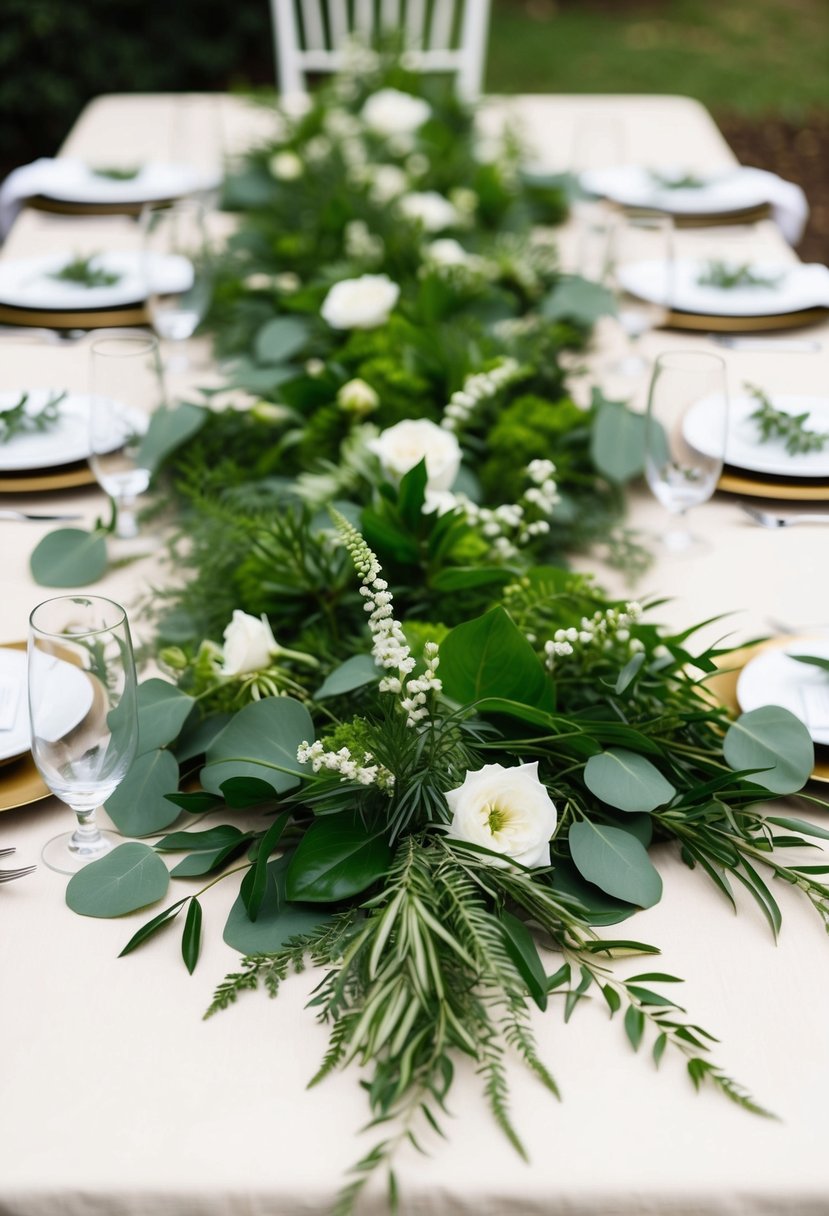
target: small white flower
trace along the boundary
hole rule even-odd
[[[360,378],[355,378],[342,385],[337,394],[337,404],[346,412],[360,416],[364,416],[374,411],[380,404],[379,396],[372,386]]]
[[[457,496],[449,490],[434,490],[427,486],[422,513],[426,515],[436,513],[441,516],[456,508],[460,505]]]
[[[457,225],[460,217],[452,203],[442,195],[434,191],[408,193],[400,198],[397,205],[399,211],[406,219],[421,224],[425,232],[438,232]]]
[[[467,266],[470,261],[470,255],[457,240],[450,238],[442,238],[429,244],[425,249],[425,253],[428,260],[442,266]]]
[[[463,784],[445,795],[447,803],[454,816],[448,834],[457,839],[482,846],[531,868],[550,865],[550,840],[556,827],[557,815],[555,806],[538,777],[538,762],[510,767],[491,763],[474,772],[467,772]],[[508,863],[495,861],[496,865],[506,868]]]
[[[401,288],[385,275],[366,275],[353,279],[341,280],[330,289],[322,305],[321,316],[333,329],[370,329],[385,324],[398,299]]]
[[[398,166],[391,164],[379,164],[370,170],[369,179],[370,183],[369,192],[373,201],[380,205],[386,204],[405,192],[408,186],[408,180],[406,174]]]
[[[369,441],[367,446],[380,460],[385,475],[392,481],[398,481],[425,457],[428,489],[435,492],[450,490],[458,474],[462,456],[460,445],[454,434],[444,429],[427,419],[403,420],[381,432],[379,436]]]
[[[324,361],[316,357],[312,357],[307,360],[304,366],[306,374],[313,378],[319,378],[325,371],[325,365]]]
[[[234,676],[270,667],[272,655],[278,651],[279,647],[265,614],[258,618],[236,608],[229,624],[224,631],[223,660],[221,674],[225,676]]]
[[[384,88],[371,95],[364,104],[362,111],[363,122],[374,132],[382,136],[407,135],[415,131],[427,121],[431,114],[431,108],[425,101],[405,92],[391,88]]]
[[[291,151],[281,151],[271,157],[268,163],[269,170],[272,176],[278,180],[285,181],[295,180],[302,176],[304,169],[302,161],[297,154]]]

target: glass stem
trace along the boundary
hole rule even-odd
[[[77,819],[77,827],[72,835],[72,844],[81,847],[88,847],[96,844],[102,840],[101,834],[96,819],[96,809],[86,810],[80,810],[72,807]]]
[[[135,512],[135,496],[126,496],[118,501],[115,534],[119,539],[133,539],[139,534],[139,530]]]

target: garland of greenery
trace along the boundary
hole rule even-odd
[[[474,148],[469,115],[401,70],[371,60],[343,76],[299,118],[284,117],[278,143],[255,151],[228,191],[246,214],[217,271],[216,346],[232,359],[230,386],[262,397],[251,411],[186,412],[186,429],[165,415],[155,447],[174,487],[190,578],[165,597],[158,658],[172,680],[148,679],[139,688],[141,754],[106,809],[125,835],[161,838],[122,846],[69,881],[67,903],[81,914],[118,915],[162,900],[172,877],[161,857],[181,853],[173,879],[205,879],[143,925],[123,950],[139,948],[184,912],[181,952],[190,972],[200,956],[203,894],[216,882],[242,875],[224,938],[246,957],[217,990],[211,1014],[262,983],[273,996],[287,973],[309,961],[325,969],[312,1004],[330,1029],[330,1045],[316,1080],[353,1062],[368,1072],[368,1099],[380,1137],[342,1190],[337,1211],[350,1212],[372,1172],[387,1167],[390,1203],[396,1202],[393,1150],[424,1124],[439,1128],[457,1051],[475,1059],[493,1117],[521,1153],[509,1108],[506,1059],[515,1052],[554,1095],[556,1082],[537,1054],[527,1012],[561,996],[566,1018],[588,995],[600,995],[636,1050],[647,1038],[657,1064],[668,1047],[683,1054],[694,1086],[706,1080],[749,1111],[765,1113],[709,1056],[712,1037],[655,987],[677,977],[648,970],[620,980],[612,967],[617,952],[657,954],[654,946],[597,932],[659,901],[663,885],[647,849],[668,841],[736,907],[735,882],[749,891],[776,934],[781,919],[768,876],[797,885],[829,926],[827,867],[783,864],[780,851],[829,834],[802,821],[760,813],[758,801],[799,791],[813,768],[808,732],[783,708],[762,708],[733,720],[705,688],[725,656],[716,646],[694,655],[687,634],[671,635],[646,620],[641,604],[610,601],[590,580],[551,561],[566,546],[614,517],[638,424],[611,402],[582,413],[564,396],[559,352],[586,339],[584,301],[529,235],[539,199],[551,220],[552,184],[522,181],[511,142],[493,155]],[[394,199],[412,194],[412,181],[451,207],[461,244],[435,260],[422,228],[441,208],[432,198],[410,225]],[[230,822],[168,832],[183,811],[195,816],[228,808]],[[596,472],[609,448],[616,464]],[[550,976],[547,949],[561,956]]]

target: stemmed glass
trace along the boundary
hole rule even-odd
[[[673,250],[673,223],[670,215],[654,212],[621,213],[616,219],[610,239],[610,276],[617,303],[617,317],[627,340],[627,352],[612,370],[626,377],[641,377],[650,365],[638,349],[638,342],[644,334],[666,322],[669,313],[673,290],[674,259]]]
[[[210,302],[212,283],[206,225],[206,209],[203,201],[198,198],[185,198],[168,205],[147,206],[142,213],[143,249],[147,295],[146,304],[152,326],[161,340],[175,344],[182,344],[191,338],[205,315]],[[167,259],[173,273],[159,273],[159,254]],[[169,363],[175,368],[188,366],[186,355],[179,355]]]
[[[157,339],[150,335],[114,335],[96,339],[90,346],[90,466],[99,485],[115,502],[117,510],[116,536],[130,540],[139,534],[135,513],[135,499],[148,488],[151,476],[149,457],[143,442],[152,414],[161,403],[164,396]]]
[[[645,430],[645,474],[649,487],[660,503],[682,521],[690,508],[708,500],[713,493],[722,472],[727,436],[728,404],[725,362],[718,356],[700,351],[673,351],[657,356],[650,383]],[[684,526],[669,528],[663,538],[666,547],[673,552],[685,552],[697,543]]]
[[[61,873],[73,873],[109,852],[119,840],[114,833],[101,831],[96,822],[95,809],[110,797],[125,775],[135,757],[138,738],[136,680],[130,632],[126,613],[122,606],[99,596],[74,595],[54,598],[38,605],[30,615],[28,646],[28,683],[32,756],[43,779],[52,792],[71,807],[77,817],[77,827],[50,840],[43,849],[43,862]]]

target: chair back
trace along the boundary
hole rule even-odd
[[[402,35],[408,60],[417,71],[455,73],[458,95],[469,102],[481,94],[486,48],[490,0],[271,0],[279,88],[284,95],[307,93],[307,75],[340,71],[346,62],[346,42],[353,37],[370,46],[385,34]]]

